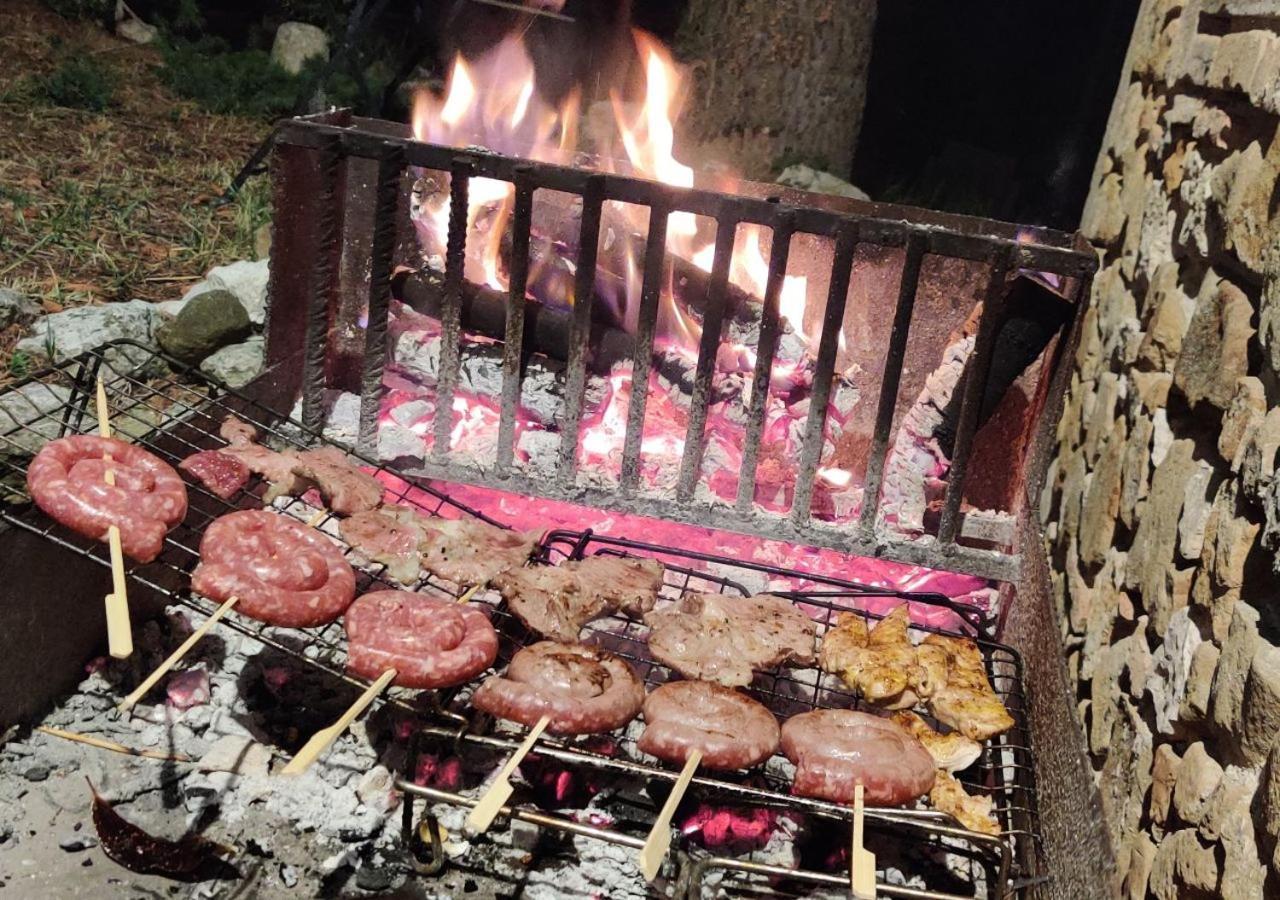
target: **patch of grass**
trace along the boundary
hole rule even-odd
[[[113,103],[116,85],[113,74],[94,60],[76,54],[64,61],[53,73],[38,80],[38,84],[44,99],[52,105],[101,112]]]
[[[106,22],[108,18],[114,15],[115,0],[44,0],[44,5],[56,13],[68,19],[92,19],[97,21]]]
[[[260,50],[228,51],[214,42],[205,41],[193,44],[178,44],[165,49],[161,77],[174,92],[193,101],[210,112],[258,117],[273,117],[289,112],[300,88],[300,79],[286,72],[272,61],[269,54]]]
[[[15,350],[11,356],[9,362],[9,374],[14,379],[20,379],[25,377],[32,371],[33,365],[33,359],[25,351]]]

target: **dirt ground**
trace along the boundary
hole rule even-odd
[[[254,256],[254,234],[269,216],[265,178],[256,178],[233,204],[213,205],[259,140],[270,130],[270,122],[207,113],[169,91],[156,72],[162,61],[158,50],[119,39],[91,21],[67,21],[34,0],[0,0],[0,233],[0,287],[14,288],[40,300],[49,312],[73,305],[142,299],[156,301],[175,298],[213,265]],[[45,85],[71,62],[85,63],[112,84],[110,101],[100,112],[54,104]],[[0,378],[9,374],[9,349],[20,335],[13,327],[0,334]]]

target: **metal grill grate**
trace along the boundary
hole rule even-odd
[[[1020,659],[1013,650],[988,639],[990,624],[979,613],[936,594],[890,592],[832,578],[616,538],[559,531],[544,536],[537,558],[544,564],[601,553],[658,557],[668,567],[662,596],[674,599],[689,591],[747,594],[746,584],[767,576],[776,592],[806,606],[824,632],[836,611],[858,607],[861,600],[890,597],[949,609],[965,620],[981,649],[992,681],[1017,723],[1011,731],[985,744],[980,760],[961,777],[971,791],[992,796],[1005,836],[999,841],[956,828],[947,817],[929,810],[870,810],[871,832],[891,836],[916,864],[944,852],[966,862],[969,886],[991,893],[1039,876],[1035,790]],[[173,465],[195,451],[223,446],[216,429],[230,413],[248,421],[279,445],[303,448],[327,443],[323,437],[141,345],[127,341],[114,343],[21,382],[3,396],[0,426],[0,475],[10,491],[10,501],[0,508],[2,519],[109,567],[105,545],[70,533],[35,509],[25,496],[25,455],[45,439],[94,430],[93,386],[99,373],[105,378],[114,429]],[[241,493],[225,501],[197,486],[189,485],[190,511],[185,521],[168,534],[162,554],[150,565],[127,564],[130,579],[207,616],[216,605],[187,591],[188,576],[198,558],[199,538],[212,519],[236,509],[261,508],[265,485],[255,478]],[[334,677],[363,686],[343,671],[344,637],[340,623],[314,629],[276,629],[232,612],[225,624]],[[847,810],[832,803],[788,796],[788,784],[777,776],[696,777],[693,790],[711,801],[769,807],[827,818],[847,819]],[[762,673],[748,691],[782,717],[818,707],[858,707],[860,701],[829,676],[818,677],[815,669]],[[573,767],[603,771],[652,783],[672,782],[677,774],[643,759],[630,738],[623,738],[618,757],[604,757],[575,742],[545,741],[538,753]],[[424,740],[459,742],[509,752],[518,742],[507,737],[470,732],[476,718],[465,705],[469,687],[425,696],[437,721],[420,732]],[[671,674],[649,657],[642,624],[613,616],[588,625],[588,637],[631,660],[650,686],[664,682]],[[487,517],[433,487],[367,461],[395,499],[431,515]],[[495,592],[484,592],[472,602],[486,602],[501,638],[500,663],[536,638],[509,612]],[[619,829],[604,829],[522,808],[511,814],[559,829],[637,847],[643,838]],[[753,860],[702,854],[689,865],[690,884],[715,867],[754,876],[772,874]],[[273,508],[333,533],[331,516],[302,499],[280,499]],[[458,804],[472,802],[462,795],[421,787],[402,778],[408,817],[414,796]],[[354,560],[361,593],[374,587],[403,588],[383,578],[383,568]],[[460,587],[426,576],[412,588],[450,598],[460,596]],[[913,892],[882,885],[885,896],[964,896],[950,891]],[[820,871],[789,871],[787,877],[821,883],[836,877]],[[407,702],[408,692],[393,691],[388,701],[419,714],[424,704]],[[657,806],[641,803],[630,824],[651,820]],[[147,377],[161,364],[176,371],[176,377]]]

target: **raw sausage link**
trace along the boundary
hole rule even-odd
[[[151,562],[160,553],[166,532],[185,517],[188,503],[186,487],[173,467],[144,449],[117,439],[91,435],[76,435],[51,441],[42,448],[27,469],[27,486],[36,504],[51,517],[80,534],[105,542],[110,525],[119,527],[122,551],[137,562]],[[116,485],[106,484],[104,455],[110,453]]]
[[[498,651],[498,638],[488,616],[473,604],[450,602],[407,591],[378,591],[361,596],[348,609],[344,622],[349,641],[348,669],[354,674],[373,680],[389,667],[398,670],[393,684],[416,689],[434,689],[456,685],[468,681],[492,665]]]
[[[681,766],[694,748],[702,751],[701,765],[715,769],[743,769],[756,765],[771,756],[778,747],[779,727],[774,715],[760,703],[741,693],[714,683],[698,681],[677,681],[660,686],[649,694],[644,703],[645,729],[638,742],[640,751]]]
[[[330,623],[340,616],[352,602],[355,592],[355,576],[339,547],[320,532],[286,516],[260,510],[246,510],[223,515],[209,526],[200,544],[200,562],[192,576],[192,589],[212,599],[223,602],[233,595],[239,597],[238,611],[269,624],[290,627],[307,627]]]

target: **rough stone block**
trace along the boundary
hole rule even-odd
[[[1266,402],[1263,383],[1257,378],[1250,375],[1237,380],[1235,393],[1223,417],[1222,426],[1218,439],[1218,451],[1225,460],[1234,459],[1248,430],[1261,420],[1266,411]]]
[[[1172,805],[1180,820],[1189,824],[1198,824],[1204,816],[1207,802],[1217,788],[1223,776],[1223,767],[1209,755],[1203,743],[1198,741],[1189,746],[1182,759],[1172,800]]]
[[[1259,765],[1265,760],[1280,737],[1280,649],[1260,639],[1251,662],[1242,700],[1240,730],[1237,735],[1242,759],[1248,765]]]
[[[1185,900],[1189,897],[1215,894],[1218,883],[1218,865],[1214,848],[1202,844],[1194,829],[1184,829],[1168,836],[1157,845],[1151,868],[1148,887],[1151,896],[1159,900]]]
[[[1237,602],[1233,605],[1230,627],[1219,658],[1212,684],[1211,720],[1220,733],[1227,735],[1240,733],[1246,680],[1260,639],[1257,632],[1258,613],[1246,604]]]
[[[1139,590],[1144,608],[1151,614],[1151,626],[1160,634],[1166,629],[1172,611],[1172,603],[1168,588],[1167,577],[1174,560],[1179,518],[1185,495],[1185,484],[1198,468],[1192,458],[1194,446],[1188,439],[1172,443],[1165,460],[1155,469],[1150,493],[1127,562],[1125,586]]]
[[[1237,379],[1248,375],[1248,344],[1254,332],[1251,322],[1252,309],[1245,293],[1229,281],[1206,278],[1187,331],[1174,373],[1174,384],[1193,406],[1203,401],[1225,411],[1235,394]]]

